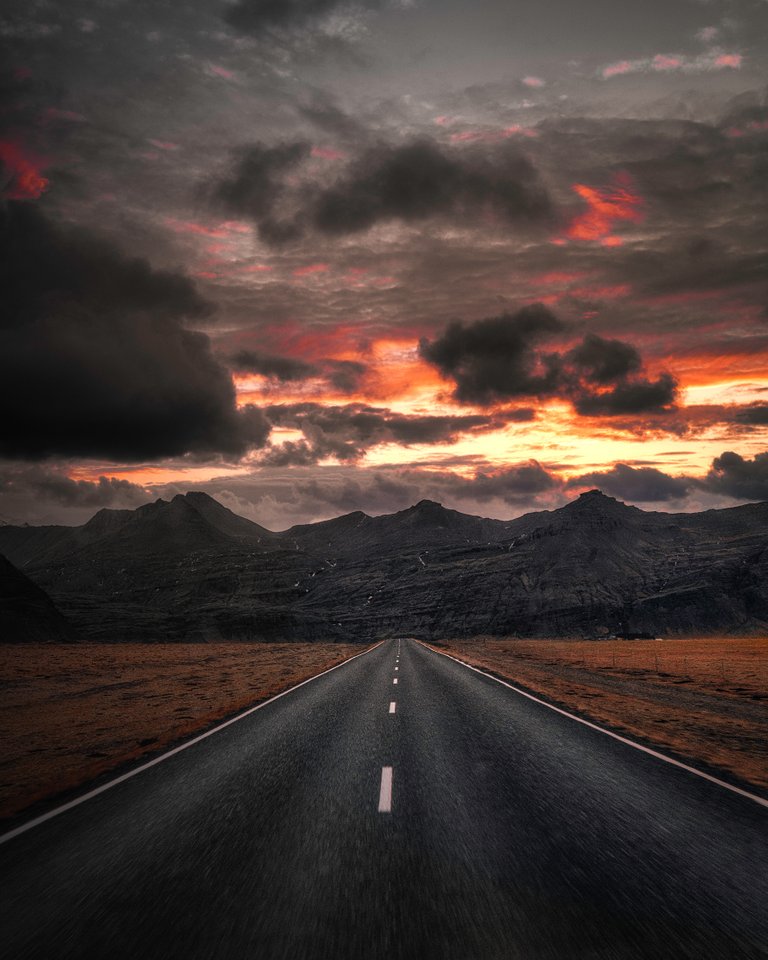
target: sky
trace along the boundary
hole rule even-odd
[[[392,513],[427,497],[464,512],[503,518],[559,506],[591,487],[646,509],[676,512],[768,500],[768,0],[517,0],[227,0],[8,0],[0,20],[1,304],[0,331],[0,522],[78,524],[102,508],[129,508],[191,490],[204,490],[232,509],[275,530],[356,510]]]

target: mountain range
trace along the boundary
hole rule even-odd
[[[103,509],[83,526],[0,526],[0,551],[10,563],[0,569],[0,605],[11,565],[61,613],[66,637],[52,629],[51,640],[75,636],[89,641],[360,640],[405,634],[430,639],[479,636],[557,636],[754,634],[768,630],[768,502],[694,513],[645,512],[594,490],[556,510],[533,513],[508,521],[469,516],[426,500],[395,514],[373,517],[360,512],[275,533],[237,515],[204,493],[192,492],[130,510]]]

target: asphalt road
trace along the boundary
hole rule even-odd
[[[5,960],[77,958],[152,960],[216,958],[370,960],[508,960],[633,958],[717,960],[768,957],[768,809],[571,720],[411,641],[389,641],[135,776],[0,845],[0,952]]]

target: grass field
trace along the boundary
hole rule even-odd
[[[706,639],[639,641],[574,641],[482,639],[438,645],[442,650],[542,694],[558,704],[682,757],[725,771],[746,782],[768,789],[768,639]]]
[[[322,644],[228,644],[25,645],[0,646],[0,817],[8,817],[45,798],[77,786],[143,754],[159,750],[228,715],[248,707],[364,650],[360,645]]]

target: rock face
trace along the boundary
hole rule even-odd
[[[234,514],[203,493],[191,493],[129,511],[103,510],[82,527],[0,527],[0,550],[47,592],[85,638],[103,641],[148,640],[367,640],[383,636],[464,637],[481,634],[529,636],[594,636],[622,633],[665,635],[765,632],[768,627],[768,503],[690,514],[647,513],[592,490],[560,509],[503,521],[468,516],[428,501],[389,516],[371,517],[359,512],[275,534]]]
[[[69,642],[77,639],[75,632],[44,591],[11,564],[4,556],[0,555],[0,641],[7,643],[46,642]]]

